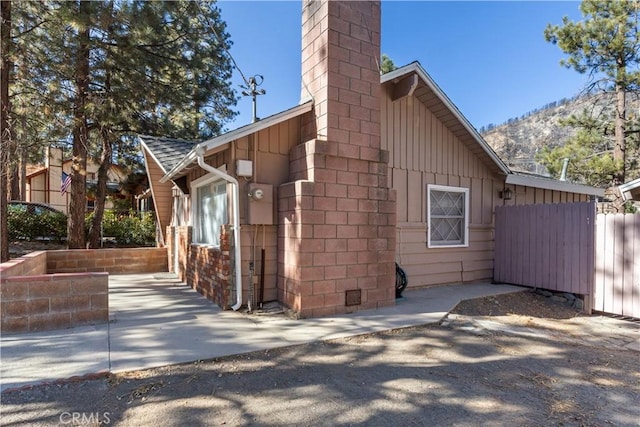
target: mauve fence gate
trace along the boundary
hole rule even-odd
[[[595,203],[570,203],[538,205],[506,206],[496,207],[494,281],[508,283],[582,295],[585,301],[585,308],[620,315],[640,318],[640,215],[596,215]]]

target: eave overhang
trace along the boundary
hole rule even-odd
[[[208,140],[202,142],[198,144],[177,164],[161,178],[160,182],[164,182],[184,175],[193,167],[197,166],[197,153],[199,149],[203,149],[206,156],[222,151],[233,141],[237,140],[283,122],[299,116],[312,110],[313,106],[313,101],[308,101],[299,105],[266,118],[239,128]]]
[[[478,148],[471,147],[471,151],[478,155],[484,156],[493,164],[495,171],[503,175],[508,175],[511,171],[473,126],[417,61],[408,65],[382,75],[380,80],[383,85],[392,83],[396,85],[393,89],[392,98],[398,98],[405,93],[409,96],[415,96],[448,128],[462,141],[468,145],[474,145]],[[411,76],[413,74],[417,75],[420,80],[417,85]]]
[[[600,197],[604,197],[604,189],[562,181],[541,177],[523,175],[512,173],[507,176],[505,182],[507,184],[518,185],[563,192],[583,194]]]

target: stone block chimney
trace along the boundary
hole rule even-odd
[[[314,120],[304,125],[303,134],[305,139],[290,151],[290,182],[282,185],[279,190],[279,298],[303,318],[336,314],[391,305],[395,304],[395,260],[396,210],[395,193],[388,185],[388,153],[380,148],[380,1],[315,1],[303,0],[302,27],[302,98],[312,97],[314,104]]]

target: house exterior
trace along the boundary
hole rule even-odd
[[[177,272],[189,285],[222,307],[235,309],[261,301],[278,300],[302,317],[330,315],[395,304],[395,262],[401,263],[409,278],[409,287],[491,280],[493,276],[494,207],[505,204],[560,203],[586,200],[603,194],[602,190],[511,172],[417,62],[380,76],[380,2],[303,1],[302,46],[302,99],[310,99],[290,109],[201,143],[140,136],[159,225],[167,230],[161,244],[168,246],[170,269]]]
[[[623,199],[625,202],[630,201],[640,201],[640,178],[634,180],[626,182],[618,187]]]
[[[71,175],[71,160],[63,160],[63,152],[61,147],[47,147],[45,166],[32,168],[26,175],[26,186],[25,201],[45,203],[67,214],[70,198],[69,192],[61,193],[61,186],[63,173]],[[118,165],[112,165],[108,172],[108,180],[107,185],[110,192],[119,193],[120,184],[126,181],[128,176],[128,171]],[[92,159],[88,159],[86,169],[88,186],[96,185],[99,164]],[[87,209],[92,210],[95,199],[90,191],[87,197]],[[107,200],[107,208],[111,208],[113,203]]]
[[[554,180],[530,174],[512,172],[483,139],[418,63],[414,63],[382,76],[383,95],[382,106],[382,147],[389,152],[389,174],[392,186],[397,192],[398,207],[397,214],[397,259],[411,279],[410,285],[429,285],[487,280],[493,277],[494,208],[499,205],[557,203],[586,201],[595,196],[603,197],[603,190]],[[435,235],[438,227],[447,227],[443,220],[434,217],[438,209],[436,197],[441,197],[443,191],[453,196],[460,196],[460,202],[465,204],[463,224],[466,229],[456,242],[441,242],[441,236]],[[504,196],[505,192],[512,194],[508,201]]]

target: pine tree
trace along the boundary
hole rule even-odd
[[[388,55],[384,54],[383,54],[381,58],[380,72],[381,74],[385,74],[394,70],[398,68],[397,67],[393,61]]]
[[[566,176],[567,180],[578,183],[599,187],[606,187],[610,185],[619,169],[611,153],[611,142],[608,136],[613,131],[605,127],[609,124],[593,117],[589,111],[584,111],[580,116],[573,116],[566,120],[561,121],[561,125],[570,126],[577,128],[576,134],[572,137],[562,146],[554,148],[545,147],[536,155],[536,160],[545,165],[550,174],[556,177],[560,177],[566,158],[568,162]]]
[[[11,50],[11,2],[0,1],[0,45],[1,49],[0,66],[0,146],[1,154],[0,167],[0,263],[9,260],[7,216],[8,211],[7,196],[7,179],[9,159],[8,160],[9,145],[11,141],[11,134],[9,126],[9,117],[11,106],[8,87],[9,87],[10,72],[12,65],[10,60]]]
[[[22,107],[14,113],[14,123],[25,123],[18,142],[25,147],[29,141],[48,141],[64,138],[72,142],[73,154],[71,198],[69,220],[69,247],[78,248],[85,246],[86,164],[88,155],[99,160],[97,208],[90,234],[90,244],[95,247],[99,242],[99,227],[106,191],[107,172],[114,161],[112,153],[117,152],[120,159],[135,157],[130,155],[135,133],[145,133],[196,139],[217,135],[236,114],[232,109],[236,101],[236,95],[230,85],[231,63],[226,53],[231,43],[215,3],[210,1],[74,1],[18,2],[21,13],[20,25],[27,30],[17,43],[16,70],[28,69],[31,73],[17,73],[11,88],[14,104]]]
[[[589,73],[592,79],[590,90],[612,91],[616,94],[615,103],[613,160],[615,164],[615,170],[610,185],[615,186],[622,184],[625,180],[626,164],[626,145],[625,136],[627,124],[626,98],[628,93],[638,91],[640,80],[640,36],[638,32],[639,4],[636,0],[611,1],[607,0],[585,0],[579,5],[585,20],[573,23],[565,16],[561,26],[549,25],[545,31],[546,40],[556,44],[569,56],[560,63],[581,73]],[[618,209],[622,209],[622,200],[618,197],[613,203]]]

